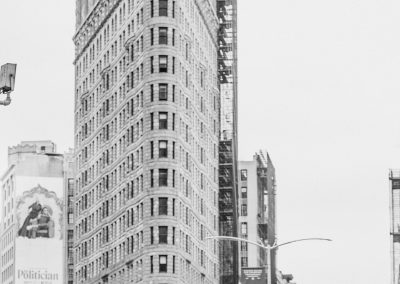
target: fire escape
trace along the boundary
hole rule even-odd
[[[218,68],[220,88],[220,97],[221,111],[220,115],[221,129],[221,135],[219,145],[219,230],[220,235],[238,237],[238,203],[237,160],[237,47],[236,36],[237,32],[236,21],[237,21],[236,0],[217,0],[217,13],[219,21],[218,42],[219,47],[218,52]],[[234,284],[238,283],[238,243],[234,242],[224,241],[220,243],[220,262],[221,264],[220,283],[229,284]]]

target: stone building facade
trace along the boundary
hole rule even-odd
[[[218,24],[215,1],[197,0],[101,0],[93,1],[77,0],[77,17],[74,41],[76,49],[75,68],[76,79],[75,98],[75,141],[76,181],[75,188],[74,283],[195,283],[219,283],[218,243],[205,237],[218,234],[218,178],[219,98],[217,66],[217,36]]]

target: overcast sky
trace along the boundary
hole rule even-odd
[[[392,0],[347,0],[325,1],[317,0],[239,1],[239,147],[241,160],[248,160],[260,148],[267,149],[276,167],[278,203],[278,237],[280,242],[305,237],[330,237],[334,242],[303,242],[279,249],[278,267],[284,272],[293,274],[298,284],[379,284],[389,283],[390,267],[388,169],[400,167],[400,2]],[[57,143],[59,152],[63,152],[73,145],[73,59],[74,1],[35,0],[0,0],[0,11],[5,11],[0,18],[0,63],[17,62],[16,88],[11,106],[0,108],[0,172],[6,169],[7,146],[17,144],[20,140],[50,139]]]

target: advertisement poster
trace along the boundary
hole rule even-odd
[[[53,190],[40,185],[34,187],[21,192],[19,187],[20,193],[17,198],[16,203],[17,220],[16,253],[15,284],[54,284],[63,283],[63,204],[61,194],[56,194],[56,192],[60,192],[60,188]],[[62,191],[62,182],[61,184],[61,193]]]

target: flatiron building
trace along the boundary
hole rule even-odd
[[[221,132],[228,139],[227,148],[232,149],[233,131],[221,131],[221,105],[220,88],[221,80],[230,79],[229,74],[222,73],[220,41],[221,31],[220,26],[221,18],[214,0],[76,0],[76,31],[73,39],[75,46],[75,176],[73,217],[74,221],[74,283],[220,283],[219,244],[206,236],[218,235],[221,221],[219,214],[221,174],[219,170]],[[226,161],[232,164],[232,159],[226,156]],[[235,175],[235,168],[229,171]],[[227,100],[224,105],[234,102]]]

